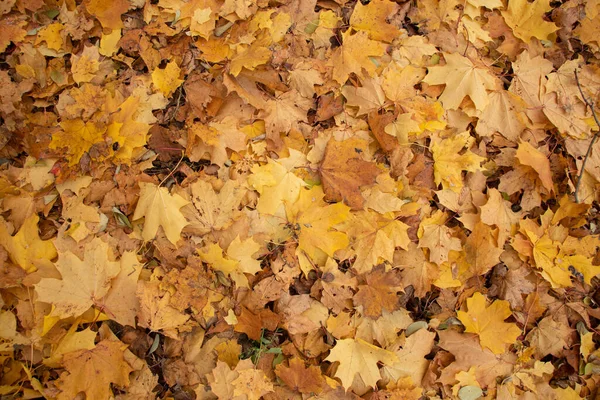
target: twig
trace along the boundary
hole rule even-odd
[[[176,165],[166,177],[160,182],[158,186],[162,186],[169,177],[176,171],[183,160],[185,156],[185,153],[182,149],[182,155],[180,159]]]
[[[600,131],[598,129],[592,138],[582,163],[581,169],[579,172],[578,176],[574,196],[575,194],[575,201],[579,204],[579,197],[578,199],[579,190],[582,180],[585,169],[586,164],[591,153],[593,147],[599,135]],[[575,78],[577,85],[579,91],[585,104],[590,108],[595,122],[598,128],[600,130],[600,122],[597,115],[595,111],[593,102],[586,97],[583,92],[580,83],[578,76],[577,70],[574,71]]]

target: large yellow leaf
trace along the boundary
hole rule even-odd
[[[431,149],[434,161],[434,177],[436,185],[442,184],[443,189],[449,189],[455,192],[460,192],[463,186],[462,171],[474,172],[484,170],[480,165],[486,158],[477,155],[470,151],[470,148],[474,142],[474,138],[470,136],[469,132],[466,131],[441,140],[436,138],[432,139]],[[464,148],[468,149],[463,152]]]
[[[50,149],[56,150],[60,149],[67,159],[70,167],[76,165],[84,154],[89,151],[92,146],[103,143],[106,127],[91,121],[85,122],[78,120],[66,120],[61,122],[60,125],[63,130],[52,135],[52,140],[49,145]]]
[[[375,41],[369,39],[366,32],[359,32],[354,35],[350,35],[350,29],[343,36],[343,44],[335,50],[331,59],[331,64],[333,67],[333,79],[341,84],[345,83],[350,73],[355,73],[361,76],[361,69],[365,69],[369,75],[373,76],[376,69],[376,65],[369,57],[378,57],[384,55],[385,44]]]
[[[408,235],[408,226],[400,221],[396,220],[393,213],[382,214],[371,211],[361,211],[354,214],[352,219],[348,222],[346,231],[350,238],[352,246],[356,253],[356,259],[352,267],[359,273],[364,273],[369,271],[376,265],[381,262],[387,261],[391,263],[393,260],[395,249],[400,248],[407,249],[410,242]]]
[[[85,392],[87,400],[104,400],[112,397],[110,383],[125,387],[129,385],[129,373],[133,370],[124,359],[124,351],[128,346],[120,342],[105,339],[96,345],[93,349],[76,351],[66,354],[63,359],[66,371],[60,377],[56,385],[61,391],[56,400],[71,400],[78,397],[79,392]]]
[[[469,96],[478,110],[484,110],[489,102],[489,98],[487,90],[495,90],[499,88],[499,82],[495,76],[486,68],[476,66],[467,58],[457,53],[445,53],[446,65],[442,66],[436,66],[428,68],[428,73],[423,82],[434,85],[446,84],[443,94],[438,98],[446,109],[458,109],[464,97]]]
[[[341,203],[332,204],[328,205],[323,199],[324,195],[322,186],[315,186],[309,190],[301,190],[298,200],[292,205],[285,207],[289,222],[296,225],[299,229],[298,236],[298,250],[304,251],[316,265],[324,265],[328,255],[331,258],[337,250],[345,248],[349,242],[345,233],[336,230],[335,226],[347,220],[349,216],[350,208]]]
[[[332,362],[339,361],[340,363],[335,376],[341,379],[344,388],[349,389],[356,378],[360,378],[366,386],[375,387],[378,381],[381,377],[379,370],[378,363],[380,362],[386,365],[390,365],[399,360],[395,353],[389,351],[373,345],[361,339],[343,339],[338,341],[325,360]]]
[[[181,70],[175,61],[168,63],[164,69],[156,68],[152,73],[152,81],[154,86],[156,90],[163,94],[165,97],[169,97],[184,81],[179,78]]]
[[[38,224],[39,218],[37,214],[33,214],[25,220],[21,228],[16,235],[10,236],[3,222],[0,223],[0,245],[4,246],[13,262],[21,267],[27,272],[33,272],[37,269],[36,262],[44,260],[49,261],[55,258],[57,254],[54,244],[50,240],[44,241],[41,240],[38,232]]]
[[[76,317],[80,315],[93,305],[101,305],[101,300],[109,291],[112,279],[118,275],[121,269],[120,263],[109,259],[109,246],[99,238],[95,238],[85,246],[84,260],[69,251],[60,254],[56,266],[63,279],[43,278],[35,286],[39,301],[52,304],[54,308],[51,315],[61,318]]]
[[[559,29],[555,24],[544,19],[544,15],[548,12],[552,10],[549,0],[535,0],[531,2],[524,0],[512,0],[508,2],[508,9],[501,12],[508,26],[512,28],[513,34],[524,41],[529,43],[533,36],[541,40],[548,40],[551,34]]]
[[[295,150],[290,150],[290,157],[286,159],[281,159],[277,161],[269,159],[267,164],[262,166],[255,165],[252,169],[252,173],[247,182],[254,187],[260,194],[257,206],[257,210],[261,213],[276,215],[283,214],[283,205],[286,203],[292,203],[296,201],[299,195],[301,187],[306,186],[303,180],[294,174],[294,168],[302,166],[304,161],[304,155]]]
[[[457,311],[458,318],[466,328],[466,332],[475,333],[479,336],[481,347],[490,349],[494,354],[501,354],[505,352],[506,348],[506,344],[513,344],[522,331],[513,323],[505,323],[504,320],[510,316],[512,312],[508,301],[501,300],[497,300],[487,307],[486,297],[477,291],[473,296],[467,299],[467,305],[468,311]]]
[[[135,211],[133,217],[134,221],[139,219],[145,216],[144,226],[142,234],[143,239],[147,241],[154,239],[157,233],[159,226],[162,226],[167,238],[171,243],[176,244],[179,239],[182,230],[188,223],[179,209],[189,203],[189,202],[177,194],[171,195],[167,188],[161,187],[150,183],[140,182],[140,197]]]
[[[371,39],[391,43],[396,37],[400,35],[400,30],[395,26],[387,22],[387,18],[392,16],[397,11],[398,5],[390,0],[373,0],[364,5],[360,2],[356,4],[350,20],[350,24],[352,28],[358,31],[366,31]]]

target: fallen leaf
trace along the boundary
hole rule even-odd
[[[146,241],[154,239],[157,233],[159,226],[163,228],[166,236],[171,243],[175,244],[179,241],[182,230],[188,223],[181,212],[180,208],[190,203],[177,194],[171,195],[167,188],[158,186],[147,182],[140,182],[140,197],[132,219],[135,221],[143,217],[145,218],[142,236]]]
[[[368,343],[360,339],[343,339],[337,341],[326,360],[332,362],[338,361],[340,363],[335,376],[341,380],[344,388],[348,389],[352,386],[356,379],[360,379],[367,386],[374,387],[381,378],[377,364],[380,362],[387,366],[399,360],[397,356],[392,352],[383,349]]]
[[[375,164],[363,160],[361,154],[364,150],[365,146],[364,142],[358,139],[350,139],[340,142],[333,139],[328,142],[323,159],[322,163],[319,169],[323,182],[323,190],[328,201],[343,201],[353,209],[361,209],[364,203],[364,199],[360,192],[360,188],[367,185],[375,183],[375,179],[380,171]]]
[[[482,347],[490,349],[495,354],[501,354],[505,352],[506,344],[514,344],[521,331],[515,324],[503,322],[512,314],[508,301],[496,300],[489,306],[486,303],[486,298],[481,293],[477,292],[467,300],[467,305],[468,311],[457,311],[458,319],[462,322],[465,327],[466,332],[475,333],[478,335]]]
[[[133,370],[124,359],[123,351],[127,346],[120,342],[108,340],[103,340],[90,350],[80,350],[65,354],[62,361],[67,371],[61,374],[57,386],[62,391],[58,394],[57,399],[63,400],[76,398],[79,393],[84,392],[89,399],[98,400],[109,398],[112,391],[110,387],[111,383],[124,387],[129,386],[129,373]],[[108,364],[112,368],[106,368]]]
[[[95,238],[85,246],[85,251],[83,260],[68,251],[60,254],[55,266],[62,276],[62,280],[50,278],[43,278],[34,286],[39,300],[51,304],[55,307],[50,315],[62,318],[79,316],[93,305],[103,308],[102,300],[110,290],[112,281],[120,272],[121,266],[118,262],[110,261],[109,246],[99,238]]]

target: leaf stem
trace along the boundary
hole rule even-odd
[[[582,163],[581,169],[579,172],[578,176],[574,195],[575,197],[575,201],[579,204],[579,200],[578,196],[580,187],[585,169],[585,167],[591,153],[593,147],[598,137],[600,130],[597,130],[594,135],[589,145]],[[585,104],[590,108],[595,122],[598,128],[600,128],[600,122],[597,115],[595,111],[593,102],[586,97],[583,92],[578,76],[577,70],[574,70],[575,79],[579,91]]]

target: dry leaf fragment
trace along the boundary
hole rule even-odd
[[[545,188],[549,191],[554,191],[554,184],[551,171],[550,162],[546,156],[527,142],[521,142],[516,153],[516,157],[520,164],[530,167],[537,172],[540,180]]]
[[[140,197],[132,219],[135,221],[145,216],[144,226],[142,234],[143,239],[147,241],[154,239],[157,233],[159,226],[162,226],[167,238],[171,243],[176,244],[180,237],[181,231],[188,223],[180,210],[180,208],[190,203],[177,194],[171,195],[167,188],[158,186],[147,182],[140,182]]]
[[[505,352],[506,344],[514,344],[517,338],[521,335],[521,331],[516,324],[503,322],[512,314],[508,301],[500,300],[496,300],[489,306],[487,306],[486,297],[477,291],[474,295],[467,299],[467,312],[461,311],[457,311],[458,318],[466,328],[466,332],[475,333],[479,336],[480,342],[482,347],[490,349],[494,354],[501,354]]]
[[[353,209],[361,209],[364,203],[364,199],[360,191],[361,187],[375,183],[375,179],[380,172],[375,163],[367,162],[362,159],[361,154],[365,148],[365,142],[359,139],[352,138],[339,142],[334,139],[330,140],[326,147],[322,163],[319,169],[323,182],[323,188],[327,201],[343,201]]]

